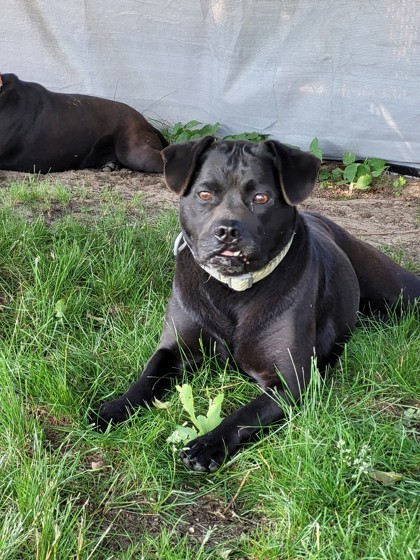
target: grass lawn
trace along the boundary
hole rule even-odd
[[[88,409],[121,392],[136,378],[158,343],[166,301],[170,293],[174,261],[171,247],[178,230],[176,213],[170,211],[150,219],[138,207],[135,220],[129,216],[125,202],[106,199],[97,213],[51,220],[45,219],[52,207],[70,208],[73,194],[64,187],[41,182],[34,186],[16,184],[2,190],[0,218],[0,560],[41,559],[241,559],[417,559],[420,553],[419,532],[420,461],[419,444],[420,332],[418,314],[384,324],[366,320],[355,333],[338,366],[323,381],[316,374],[303,408],[289,411],[288,421],[272,428],[213,475],[187,472],[167,438],[186,418],[176,392],[170,394],[163,405],[137,414],[131,421],[101,435],[88,426]],[[223,415],[260,391],[230,367],[221,367],[210,354],[196,377],[191,379],[198,412],[207,410],[208,400],[224,390]]]

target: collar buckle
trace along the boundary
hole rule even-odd
[[[253,277],[252,273],[245,273],[245,274],[234,276],[229,276],[225,277],[228,285],[230,289],[238,290],[238,286],[241,287],[239,291],[243,291],[243,290],[251,288],[253,284]]]
[[[183,235],[183,234],[182,230],[177,237],[174,243],[173,252],[174,256],[177,256],[187,245],[187,244]]]

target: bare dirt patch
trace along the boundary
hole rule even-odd
[[[185,537],[192,543],[206,544],[207,547],[219,549],[220,553],[226,549],[226,543],[232,542],[237,543],[251,533],[262,522],[269,524],[268,520],[256,515],[251,520],[240,516],[215,495],[210,493],[200,497],[197,504],[181,505],[174,504],[170,509],[161,508],[160,513],[156,512],[156,504],[151,504],[138,495],[137,504],[141,508],[111,508],[104,514],[101,532],[109,531],[109,535],[105,540],[108,547],[117,550],[125,550],[132,539],[137,540],[144,535],[157,536],[161,534],[162,527],[166,527],[174,544],[181,538]]]
[[[358,237],[378,247],[388,246],[397,249],[402,249],[407,257],[415,262],[420,262],[420,246],[419,242],[420,222],[420,179],[406,177],[408,183],[396,193],[392,186],[392,181],[397,177],[387,173],[374,190],[367,193],[352,191],[347,187],[338,187],[330,189],[322,189],[318,186],[307,201],[302,205],[302,209],[319,212],[329,217]],[[108,173],[98,170],[69,171],[61,173],[53,173],[48,176],[50,181],[60,183],[75,191],[69,206],[63,207],[58,204],[49,205],[46,218],[52,220],[65,214],[79,215],[88,211],[97,213],[107,195],[116,197],[125,202],[128,212],[136,216],[136,201],[140,201],[151,216],[161,210],[177,207],[177,198],[165,185],[162,175],[141,173],[124,169]],[[0,171],[0,188],[14,181],[21,181],[25,179],[26,174],[14,172]],[[38,180],[44,180],[46,176],[40,176]]]

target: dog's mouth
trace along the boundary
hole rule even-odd
[[[218,254],[222,257],[226,257],[231,259],[235,259],[236,258],[243,262],[245,264],[249,264],[249,259],[247,255],[245,254],[240,250],[232,251],[228,249],[226,249],[221,252]]]
[[[243,274],[247,271],[246,268],[250,263],[249,256],[242,250],[223,249],[216,252],[209,256],[206,260],[206,264],[218,269],[220,273],[231,275]]]

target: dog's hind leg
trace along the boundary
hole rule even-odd
[[[360,303],[361,311],[378,311],[382,313],[394,308],[398,310],[401,305],[403,309],[411,305],[416,298],[420,298],[420,277],[408,271],[396,263],[380,251],[369,244],[356,238],[332,221],[322,216],[315,215],[315,218],[319,219],[327,225],[337,244],[347,255],[356,273],[360,288]]]
[[[118,159],[122,165],[134,170],[155,173],[163,173],[163,160],[160,151],[163,147],[157,135],[154,131],[148,132],[141,131],[138,135],[134,130],[130,130],[123,138],[118,141],[115,147],[116,154]]]

